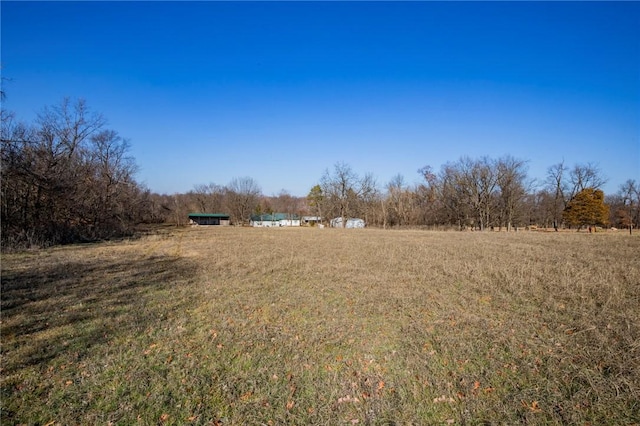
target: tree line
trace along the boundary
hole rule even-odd
[[[1,149],[1,226],[3,247],[42,246],[80,241],[88,241],[130,234],[137,223],[149,220],[150,192],[135,181],[136,163],[129,153],[129,142],[107,126],[106,120],[101,114],[90,111],[84,100],[72,101],[66,98],[58,105],[45,108],[31,124],[20,123],[10,111],[2,110]]]
[[[607,182],[598,167],[592,164],[576,164],[570,167],[562,162],[549,167],[544,181],[538,182],[528,177],[527,161],[508,156],[495,159],[484,157],[475,159],[466,157],[444,164],[437,172],[429,165],[418,170],[420,182],[410,185],[400,173],[382,186],[378,185],[369,173],[360,178],[347,164],[337,162],[332,171],[327,170],[318,184],[311,189],[307,197],[309,209],[318,215],[332,217],[361,217],[370,225],[385,227],[430,227],[484,230],[488,228],[511,230],[520,227],[536,226],[559,229],[564,227],[611,226],[631,229],[640,226],[640,186],[632,179],[621,185],[618,193],[605,197],[601,187]]]
[[[250,177],[235,177],[226,185],[221,185],[214,183],[195,185],[193,189],[185,193],[166,195],[153,194],[154,213],[157,217],[161,217],[163,222],[170,223],[180,226],[188,224],[188,214],[193,212],[204,213],[228,213],[234,225],[245,225],[249,223],[251,216],[255,214],[279,212],[298,215],[305,212],[304,198],[293,196],[283,189],[278,195],[269,197],[262,194],[262,189],[256,180]]]
[[[438,171],[427,165],[418,171],[419,183],[408,184],[401,173],[381,185],[372,173],[358,174],[347,163],[337,163],[323,174],[305,197],[296,197],[284,190],[273,196],[265,196],[258,182],[250,177],[236,177],[224,186],[214,183],[196,185],[190,192],[169,195],[153,193],[135,180],[137,167],[129,152],[129,141],[107,126],[106,118],[88,108],[85,101],[64,99],[59,105],[45,108],[31,124],[19,123],[11,112],[2,109],[1,149],[1,233],[3,247],[42,246],[131,235],[139,223],[168,223],[185,226],[190,212],[230,214],[233,224],[246,225],[252,214],[277,212],[290,214],[320,216],[326,221],[335,217],[364,219],[368,226],[391,227],[486,228],[511,229],[533,225],[556,228],[592,225],[632,228],[640,225],[640,185],[634,180],[625,181],[616,194],[605,196],[601,189],[606,181],[598,167],[592,164],[577,164],[570,167],[563,162],[550,166],[543,182],[536,182],[528,176],[527,161],[508,156],[472,158],[466,157],[444,164]]]
[[[506,156],[496,159],[485,157],[475,159],[463,157],[456,161],[444,164],[438,172],[428,165],[418,170],[420,181],[409,185],[400,173],[384,184],[379,184],[372,173],[360,175],[345,163],[336,163],[332,169],[327,169],[305,197],[295,197],[284,190],[273,196],[262,195],[257,182],[250,177],[234,178],[228,185],[202,184],[184,194],[157,196],[158,205],[168,214],[166,220],[180,225],[186,224],[188,212],[228,212],[236,224],[247,224],[251,214],[275,212],[322,217],[327,224],[331,218],[356,218],[362,218],[367,225],[386,228],[401,227],[422,227],[446,229],[500,229],[509,230],[531,226],[560,229],[570,227],[596,226],[635,227],[640,226],[640,187],[633,179],[625,182],[617,193],[605,197],[601,188],[606,181],[597,166],[590,164],[578,164],[568,167],[563,162],[549,167],[545,180],[539,184],[527,175],[527,162],[510,156]]]

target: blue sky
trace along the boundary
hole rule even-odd
[[[348,163],[358,174],[373,173],[381,186],[400,172],[408,183],[420,180],[416,170],[427,164],[435,168],[464,156],[496,158],[507,154],[529,161],[529,176],[543,180],[548,167],[563,160],[568,164],[594,162],[609,180],[604,192],[615,192],[626,179],[640,180],[640,2],[448,2],[17,2],[1,1],[1,57],[6,107],[28,122],[46,105],[58,104],[64,96],[85,98],[92,109],[106,115],[110,126],[132,142],[132,153],[141,169],[137,179],[159,193],[185,192],[202,183],[226,184],[234,177],[251,176],[269,196],[283,189],[302,197],[336,162]]]

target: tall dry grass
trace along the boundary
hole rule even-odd
[[[483,233],[362,230],[197,228],[178,230],[131,241],[61,248],[2,256],[2,424],[60,424],[126,423],[161,424],[640,424],[640,238],[623,234]]]

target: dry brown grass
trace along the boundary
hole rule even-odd
[[[195,228],[161,233],[132,241],[68,247],[2,256],[2,423],[57,424],[129,423],[158,424],[509,424],[640,424],[640,237],[623,234],[485,233],[362,230]]]

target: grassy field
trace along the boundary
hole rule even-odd
[[[623,233],[494,233],[311,229],[245,229],[217,227],[167,230],[135,240],[66,247],[2,255],[1,377],[2,405],[0,424],[211,424],[215,425],[342,424],[382,425],[575,424],[640,424],[640,236]]]

